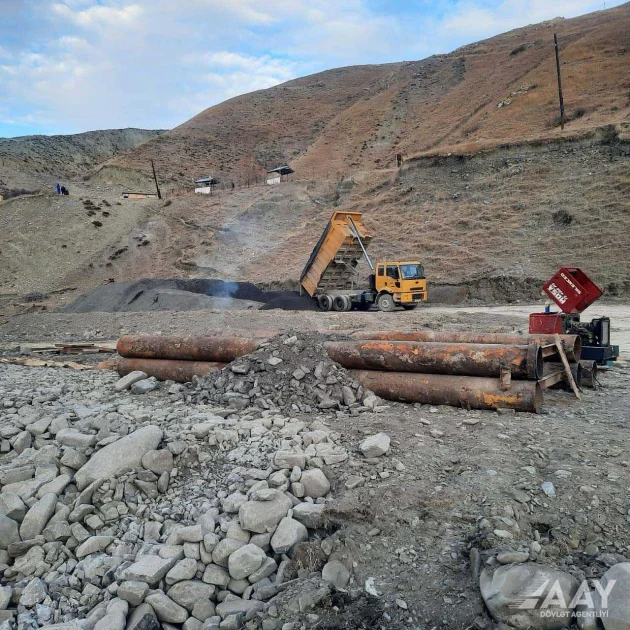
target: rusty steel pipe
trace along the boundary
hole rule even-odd
[[[161,381],[170,380],[178,382],[188,382],[192,381],[193,376],[202,376],[207,374],[214,368],[222,369],[227,363],[179,360],[146,359],[142,358],[122,358],[118,363],[117,368],[118,372],[121,377],[126,375],[134,371],[140,371],[145,372],[148,376],[152,376]]]
[[[580,362],[574,362],[570,364],[571,371],[575,382],[579,389],[583,384],[583,369]],[[560,371],[565,374],[564,363],[545,362],[544,367],[544,376]],[[562,381],[550,387],[550,389],[563,389],[569,391],[573,391],[565,375]]]
[[[582,386],[586,388],[595,389],[597,385],[598,366],[596,362],[591,360],[584,360],[579,362],[582,367]]]
[[[495,344],[506,345],[528,345],[532,343],[543,345],[555,343],[555,336],[542,334],[525,335],[498,333],[476,333],[455,331],[358,331],[351,335],[354,339],[369,340],[430,342],[455,343]],[[560,335],[567,358],[571,361],[579,361],[581,350],[581,338],[577,335]]]
[[[513,381],[509,389],[505,391],[499,388],[499,379],[477,377],[356,370],[350,370],[351,376],[380,397],[384,399],[410,403],[414,402],[437,405],[447,405],[472,409],[490,409],[508,408],[526,412],[540,413],[543,402],[543,390],[536,381]]]
[[[121,357],[131,358],[163,359],[219,362],[226,363],[255,351],[265,339],[252,337],[218,336],[176,337],[125,335],[118,340],[117,351]]]
[[[503,368],[508,367],[513,378],[535,380],[543,373],[543,360],[540,347],[534,344],[527,346],[510,346],[504,345],[426,342],[356,341],[342,341],[323,344],[329,357],[347,369],[359,369],[486,377],[499,377]]]

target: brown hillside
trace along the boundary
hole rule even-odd
[[[289,161],[300,175],[308,178],[393,166],[395,152],[402,152],[406,157],[432,150],[464,149],[470,152],[501,142],[576,134],[599,125],[627,120],[630,115],[630,3],[570,20],[560,19],[529,26],[451,52],[419,61],[335,69],[235,98],[206,110],[184,124],[125,155],[112,159],[100,176],[125,180],[119,168],[149,172],[149,158],[154,157],[162,179],[187,185],[193,177],[211,173],[228,183],[263,177],[264,170]],[[558,112],[553,33],[557,32],[560,41],[567,116],[571,119],[563,132],[553,124]]]

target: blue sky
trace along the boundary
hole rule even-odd
[[[272,86],[295,77],[339,66],[418,59],[515,28],[559,16],[571,17],[604,8],[604,0],[407,0],[275,0],[271,2],[239,0],[0,0],[0,137],[40,133],[74,133],[88,130],[126,127],[171,128],[212,105],[242,93]],[[606,8],[622,4],[622,0],[606,0]]]

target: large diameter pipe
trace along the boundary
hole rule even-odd
[[[221,362],[230,362],[237,358],[248,354],[256,350],[265,339],[230,336],[212,336],[178,337],[154,336],[124,335],[118,340],[117,351],[120,356],[130,358],[145,358]]]
[[[506,345],[527,345],[533,343],[540,345],[546,345],[555,343],[555,335],[538,334],[528,335],[523,335],[499,333],[476,333],[455,331],[358,331],[350,335],[354,338],[365,340],[406,341],[427,342],[497,344]],[[578,361],[581,353],[581,338],[577,335],[560,335],[567,358],[571,361]]]
[[[508,390],[501,390],[499,379],[477,377],[371,371],[361,370],[351,370],[350,375],[380,397],[389,400],[412,403],[416,402],[425,404],[446,405],[471,409],[490,409],[507,408],[526,412],[539,413],[543,403],[543,391],[536,381],[512,381]]]
[[[142,358],[122,358],[118,363],[117,369],[120,376],[124,376],[134,371],[140,371],[145,372],[148,376],[152,376],[161,381],[170,380],[177,382],[191,382],[194,376],[203,376],[209,373],[212,369],[225,367],[226,363],[178,360],[146,359]]]
[[[470,376],[499,377],[503,368],[508,368],[513,378],[535,380],[543,373],[543,359],[540,347],[533,344],[529,346],[508,346],[504,345],[426,342],[356,341],[341,341],[339,342],[326,342],[324,346],[330,358],[348,369],[360,369]]]

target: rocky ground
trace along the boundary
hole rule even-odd
[[[602,376],[600,389],[584,392],[581,401],[562,391],[547,393],[544,414],[467,411],[450,408],[384,403],[354,385],[340,368],[333,371],[313,335],[291,332],[211,378],[184,385],[128,377],[121,383],[113,372],[0,365],[0,629],[53,627],[66,630],[257,628],[491,628],[501,624],[545,630],[577,623],[577,618],[545,618],[539,607],[557,579],[566,607],[585,578],[593,591],[615,578],[603,622],[606,630],[630,628],[627,591],[630,585],[630,504],[628,500],[628,363],[623,361]],[[517,607],[549,579],[535,610]],[[595,620],[579,618],[582,627],[595,628]]]

